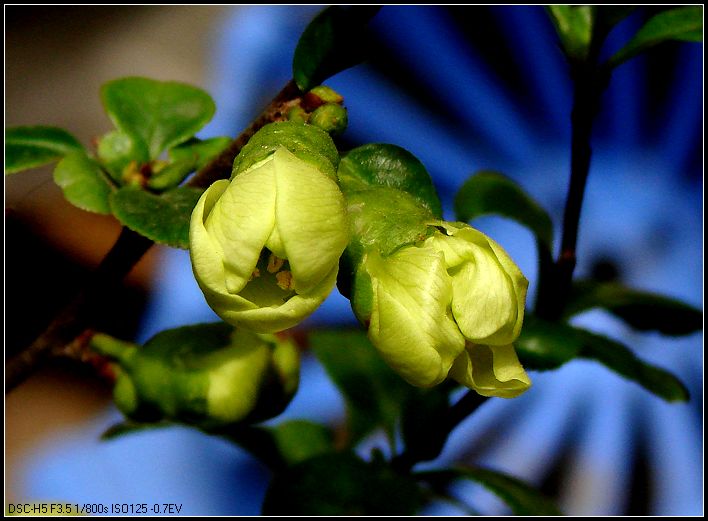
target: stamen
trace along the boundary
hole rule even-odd
[[[285,260],[280,258],[275,255],[271,253],[268,260],[267,269],[268,273],[274,273],[278,272],[285,262]]]
[[[292,273],[289,271],[281,271],[276,274],[277,285],[284,290],[291,290],[293,286]]]
[[[249,277],[249,281],[250,281],[256,278],[260,277],[260,271],[258,268],[254,268],[254,269],[250,278]]]

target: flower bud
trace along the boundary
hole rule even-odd
[[[93,345],[97,350],[118,360],[117,380],[114,390],[114,402],[124,414],[139,421],[157,421],[162,420],[181,421],[206,429],[216,429],[241,422],[261,421],[280,414],[297,390],[299,377],[299,355],[294,342],[271,335],[261,335],[245,330],[236,330],[226,324],[220,323],[184,327],[166,331],[155,336],[142,347],[135,346],[124,348],[119,356],[109,348],[102,350],[107,342],[99,337]]]
[[[524,392],[531,384],[515,354],[512,343],[518,337],[523,320],[527,281],[516,265],[501,247],[489,237],[465,224],[436,221],[429,224],[436,229],[430,236],[419,242],[405,246],[385,257],[373,251],[367,254],[362,265],[370,278],[371,296],[369,323],[369,337],[390,366],[411,384],[423,387],[435,386],[449,376],[485,396],[512,397]]]
[[[326,133],[309,125],[285,122],[267,126],[256,134],[235,160],[233,179],[217,181],[201,197],[193,212],[190,227],[190,253],[195,277],[209,305],[226,322],[260,332],[277,332],[294,326],[312,313],[330,293],[336,281],[339,259],[349,240],[348,223],[344,199],[335,180],[337,150]]]
[[[339,135],[346,129],[348,122],[347,112],[345,108],[339,105],[331,103],[327,103],[314,110],[310,116],[309,123],[320,128],[333,136]]]

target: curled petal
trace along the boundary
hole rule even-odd
[[[455,362],[450,372],[450,376],[461,384],[474,390],[483,396],[509,398],[513,398],[525,392],[531,385],[530,379],[519,362],[514,349],[513,345],[495,346],[473,344],[468,342],[464,351]]]
[[[464,349],[464,340],[451,316],[449,305],[452,290],[450,278],[445,269],[443,255],[415,247],[407,247],[384,259],[372,254],[366,261],[367,269],[371,275],[373,294],[373,303],[369,331],[369,337],[387,363],[412,385],[428,387],[438,384],[445,379],[455,359]]]

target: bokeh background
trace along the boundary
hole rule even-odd
[[[374,52],[368,63],[346,71],[326,82],[345,96],[351,124],[339,143],[343,149],[369,142],[393,142],[413,152],[430,170],[450,218],[452,196],[470,174],[481,169],[495,169],[515,179],[551,213],[558,232],[567,188],[571,86],[552,26],[541,6],[385,6],[371,24]],[[551,373],[532,373],[533,389],[514,401],[493,400],[454,432],[438,464],[453,461],[475,462],[513,473],[539,486],[572,515],[699,515],[703,513],[703,333],[677,339],[633,332],[605,313],[589,312],[577,318],[577,323],[632,345],[638,355],[679,375],[691,390],[691,403],[670,405],[592,362],[574,361]],[[200,136],[237,135],[291,76],[290,62],[298,37],[319,6],[43,6],[5,6],[5,126],[41,124],[65,127],[87,145],[110,127],[97,98],[101,83],[120,76],[135,75],[188,82],[208,90],[217,101],[217,115]],[[577,275],[615,278],[635,287],[665,293],[703,308],[703,44],[669,43],[618,68],[607,91],[593,137],[594,154],[580,229]],[[257,515],[269,476],[267,470],[234,445],[179,427],[136,434],[108,442],[99,441],[100,434],[121,419],[104,384],[86,369],[55,362],[5,397],[5,502],[58,500],[76,503],[170,502],[183,504],[183,515]],[[69,206],[51,180],[50,167],[5,179],[5,328],[6,356],[28,344],[116,239],[119,228],[113,218],[94,216]],[[106,331],[140,341],[167,327],[214,320],[191,276],[187,252],[155,247],[139,264],[106,310]],[[301,390],[282,418],[309,418],[336,426],[346,418],[342,399],[314,359],[304,359]],[[530,234],[517,225],[494,217],[474,222],[503,245],[535,285],[535,248]],[[305,327],[355,323],[346,300],[335,293]],[[473,484],[459,484],[454,493],[484,514],[507,513],[503,504]],[[605,50],[619,49],[647,14],[639,12],[617,26]],[[426,514],[456,514],[464,512],[443,504],[430,506]],[[375,435],[360,448],[364,455],[380,441]]]

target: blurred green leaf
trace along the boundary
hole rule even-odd
[[[350,438],[352,444],[377,428],[382,427],[392,436],[404,402],[412,388],[386,365],[368,340],[364,331],[354,330],[316,330],[309,335],[310,347],[344,397],[348,407]]]
[[[421,162],[409,152],[399,146],[388,144],[367,144],[351,150],[344,155],[340,163],[338,175],[342,189],[345,193],[381,187],[391,188],[404,191],[413,197],[438,218],[443,214],[437,193],[430,176]]]
[[[593,15],[596,25],[601,26],[605,33],[609,32],[614,26],[634,12],[637,8],[637,6],[625,5],[592,5]]]
[[[201,140],[193,138],[173,148],[168,151],[169,156],[172,161],[178,161],[193,158],[196,162],[196,169],[201,169],[231,144],[232,139],[228,137],[215,137],[205,140]]]
[[[660,43],[671,40],[698,42],[702,41],[703,25],[703,6],[687,6],[663,11],[650,18],[628,43],[607,61],[610,67],[615,67],[635,56]]]
[[[83,151],[83,147],[73,136],[63,129],[45,126],[24,126],[5,129],[5,173],[10,174],[37,167],[56,161],[73,151]]]
[[[101,214],[111,214],[111,209],[109,202],[109,197],[112,192],[112,188],[97,162],[87,156],[83,151],[70,151],[57,165],[54,171],[53,176],[55,183],[62,188],[65,198],[74,205],[81,209]]]
[[[102,86],[101,97],[105,110],[118,129],[131,136],[150,159],[157,159],[163,151],[189,139],[205,125],[212,118],[215,111],[215,105],[210,95],[198,88],[177,82],[165,82],[139,77],[129,77],[110,81]]]
[[[355,65],[364,60],[366,56],[365,26],[378,11],[381,6],[345,6],[335,5],[327,8],[315,17],[304,31],[299,40],[293,58],[293,76],[301,91],[307,91],[339,72]]]
[[[514,345],[520,361],[526,369],[537,370],[545,370],[558,368],[578,355],[583,346],[583,340],[575,328],[564,323],[546,321],[527,313],[521,333]]]
[[[178,248],[188,249],[189,245],[189,225],[192,211],[198,200],[203,190],[189,187],[179,187],[163,194],[157,195],[132,187],[123,187],[112,193],[110,199],[111,209],[118,220],[132,230],[158,243]]]
[[[162,191],[170,189],[180,184],[189,174],[195,170],[196,160],[194,157],[185,157],[185,158],[174,161],[155,173],[147,179],[147,187],[152,190],[158,191]]]
[[[649,391],[669,402],[679,401],[684,402],[689,400],[689,392],[679,379],[669,372],[649,364],[637,358],[629,348],[618,342],[602,336],[580,329],[576,329],[583,339],[583,348],[580,353],[581,357],[592,359],[597,361],[624,377],[637,383]]]
[[[589,280],[574,282],[570,299],[565,312],[568,317],[593,308],[602,308],[622,319],[633,328],[643,331],[656,331],[669,335],[686,335],[701,330],[703,326],[703,314],[700,310],[680,301],[656,294],[632,289],[617,283],[606,283]]]
[[[108,428],[100,437],[102,441],[108,441],[120,438],[127,435],[174,426],[176,424],[166,421],[150,423],[139,423],[131,421],[125,421],[116,424]]]
[[[563,515],[554,502],[526,483],[514,477],[504,473],[478,467],[457,467],[452,469],[416,473],[417,476],[431,483],[434,488],[445,489],[454,481],[458,479],[467,479],[477,482],[495,494],[507,504],[515,515],[526,516],[548,516]]]
[[[559,36],[563,50],[568,57],[575,59],[582,60],[587,57],[592,35],[593,25],[593,11],[591,6],[552,5],[547,7],[549,14]]]
[[[460,189],[455,198],[455,211],[458,220],[466,222],[483,215],[496,214],[509,218],[530,229],[538,240],[550,250],[553,242],[553,224],[547,212],[534,200],[514,181],[503,175],[492,171],[481,171],[469,178]]]
[[[118,130],[114,130],[103,135],[99,140],[97,150],[97,154],[101,162],[115,182],[119,184],[123,184],[123,173],[124,169],[131,161],[135,161],[136,166],[148,162],[149,158],[146,150],[144,150],[127,134]]]
[[[275,475],[266,493],[263,508],[263,515],[313,516],[360,515],[379,516],[414,515],[423,503],[421,491],[412,478],[394,473],[388,465],[364,462],[351,452],[322,454],[301,462]]]
[[[304,420],[292,420],[281,423],[274,427],[268,427],[267,430],[271,433],[278,451],[286,464],[291,465],[304,461],[318,455],[333,451],[333,443],[334,437],[332,431],[324,425]]]

